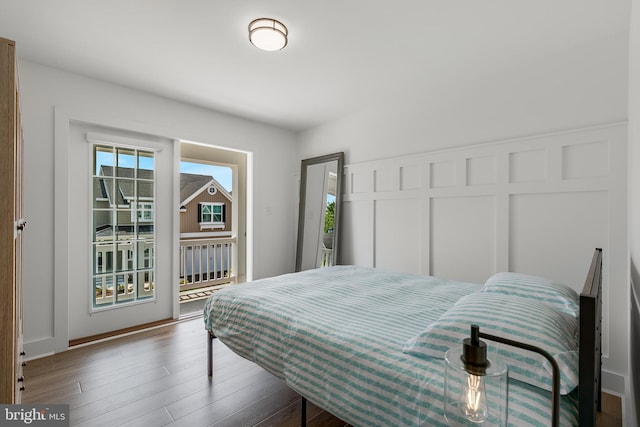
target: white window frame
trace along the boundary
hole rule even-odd
[[[136,224],[154,224],[150,237],[142,238],[135,232],[130,239],[120,239],[115,231],[112,240],[106,241],[90,238],[91,252],[95,257],[93,266],[91,267],[89,313],[130,306],[135,304],[155,302],[156,261],[145,256],[141,261],[136,248],[143,243],[152,244],[151,257],[155,258],[155,244],[157,237],[155,222],[155,201],[157,194],[156,154],[158,150],[153,147],[124,144],[115,137],[113,143],[108,135],[87,133],[87,140],[90,144],[91,168],[90,176],[91,182],[97,177],[103,176],[97,174],[93,156],[96,145],[114,150],[114,156],[117,156],[116,150],[123,149],[134,151],[137,160],[139,152],[154,158],[152,179],[138,177],[138,163],[134,167],[136,171],[133,178],[137,193],[137,182],[153,182],[153,197],[126,197],[127,204],[115,206],[112,202],[108,209],[94,208],[93,193],[90,199],[91,230],[89,235],[93,236],[94,226],[94,213],[98,211],[113,212],[112,226],[117,225],[117,214],[124,209],[131,209],[131,223],[136,230]],[[102,282],[101,287],[102,291],[100,299],[107,298],[107,302],[97,304],[97,282]],[[117,164],[114,164],[112,193],[117,190]],[[94,248],[102,253],[102,271],[94,271],[98,266],[98,256]],[[119,251],[118,246],[128,243],[133,247],[126,252]],[[151,218],[138,219],[138,212],[151,212]],[[106,271],[107,253],[112,253],[110,271]],[[123,257],[120,263],[123,267],[123,271],[119,271],[117,257]],[[124,289],[119,289],[119,282],[124,282]],[[148,278],[150,283],[146,284],[146,279],[140,278]],[[145,283],[137,283],[143,279]],[[111,246],[110,250],[105,246]]]
[[[225,224],[223,214],[225,207],[225,203],[219,202],[200,202],[200,217],[199,219],[200,229],[220,228],[224,228]],[[209,206],[212,208],[212,212],[206,215],[211,215],[212,221],[204,221],[204,206]],[[220,221],[213,221],[213,217],[217,214],[213,212],[213,207],[222,207],[221,212],[218,214],[222,217]]]

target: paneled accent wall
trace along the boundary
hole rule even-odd
[[[497,271],[513,271],[555,278],[581,291],[594,248],[604,248],[605,300],[621,290],[609,287],[609,283],[624,283],[626,276],[626,167],[626,124],[611,125],[483,144],[349,165],[345,168],[341,263],[426,274],[481,283]],[[609,319],[609,309],[604,307],[605,328],[625,319]],[[609,345],[605,342],[605,355]]]

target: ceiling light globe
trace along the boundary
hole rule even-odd
[[[276,20],[268,18],[260,18],[253,21],[249,24],[249,38],[252,44],[260,49],[267,51],[276,51],[285,47],[288,42],[288,31],[285,25]]]

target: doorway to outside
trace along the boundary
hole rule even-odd
[[[180,236],[179,271],[179,302],[181,318],[201,315],[206,299],[215,292],[227,286],[244,280],[244,268],[246,257],[243,232],[246,215],[242,210],[246,204],[246,199],[240,195],[247,193],[241,189],[246,183],[245,175],[246,161],[244,153],[181,142],[180,179],[180,201],[179,214]]]

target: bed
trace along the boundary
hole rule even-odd
[[[226,288],[210,297],[204,308],[204,320],[208,335],[208,372],[213,375],[212,342],[217,337],[237,354],[256,363],[274,375],[286,381],[289,387],[308,400],[354,426],[423,425],[448,426],[443,410],[444,370],[442,356],[448,347],[459,345],[471,321],[497,336],[514,332],[522,339],[550,343],[562,367],[561,425],[594,425],[600,392],[600,324],[602,251],[596,248],[580,299],[561,286],[545,279],[511,273],[496,274],[484,284],[461,282],[428,276],[400,274],[353,266],[338,266],[283,275]],[[525,355],[488,343],[492,351],[509,361],[509,425],[549,425],[550,395],[544,364]],[[562,290],[559,294],[548,294],[549,288]],[[529,318],[524,311],[539,310]]]

